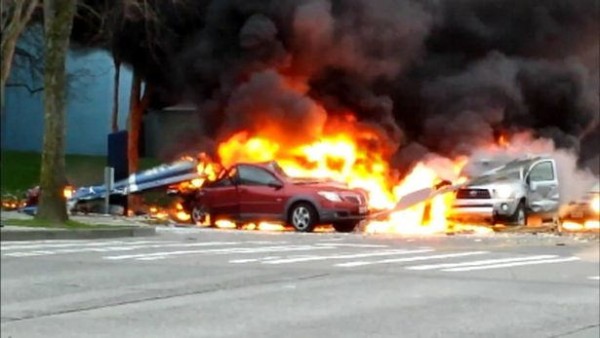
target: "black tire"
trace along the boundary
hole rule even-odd
[[[333,227],[336,231],[337,232],[345,233],[349,233],[353,231],[359,223],[360,222],[354,221],[348,221],[344,222],[341,222],[333,223]]]
[[[525,204],[522,200],[517,207],[513,215],[512,214],[509,220],[510,224],[514,226],[526,226],[527,224],[527,212]]]
[[[298,232],[312,232],[314,229],[318,221],[318,215],[314,207],[310,203],[304,202],[299,202],[291,207],[288,214],[288,223]]]

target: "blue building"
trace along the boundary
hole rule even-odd
[[[113,106],[113,87],[115,68],[110,54],[104,51],[89,51],[85,52],[71,51],[68,56],[67,65],[68,79],[66,133],[66,154],[106,155],[107,149],[107,136],[111,131],[111,117]],[[5,92],[4,110],[2,114],[1,133],[1,146],[3,150],[41,151],[43,139],[43,76],[41,57],[33,59],[28,56],[26,61],[22,55],[16,55]],[[119,93],[119,129],[126,129],[127,116],[129,109],[129,95],[131,84],[131,71],[126,67],[121,67]],[[30,55],[41,55],[41,40],[33,38],[35,31],[24,35],[19,42],[19,49],[30,51]]]

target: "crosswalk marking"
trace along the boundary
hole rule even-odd
[[[430,252],[434,249],[421,249],[417,250],[390,250],[374,252],[354,254],[346,254],[323,256],[318,256],[318,255],[301,258],[292,258],[286,259],[272,260],[261,262],[264,264],[285,264],[303,262],[323,260],[334,259],[347,259],[369,257],[383,256],[398,255],[405,255],[409,254]]]
[[[505,263],[523,261],[535,260],[551,258],[558,257],[555,255],[540,255],[536,256],[532,256],[514,258],[498,259],[492,259],[475,261],[455,263],[434,264],[428,265],[423,265],[409,266],[405,269],[412,270],[427,270],[447,268],[457,267],[472,266],[476,266],[492,264],[499,263]]]
[[[600,276],[592,276],[588,277],[588,279],[593,280],[600,280]]]
[[[22,258],[40,256],[79,254],[98,254],[99,258],[115,262],[127,260],[142,261],[152,261],[183,257],[187,255],[208,256],[225,256],[226,262],[233,264],[256,264],[276,266],[317,262],[327,262],[331,268],[355,268],[397,263],[401,268],[412,271],[434,271],[448,273],[453,273],[536,265],[541,264],[553,264],[578,261],[577,257],[548,254],[533,255],[513,254],[502,252],[476,251],[464,251],[436,252],[435,248],[414,246],[410,248],[399,248],[384,244],[354,243],[345,243],[329,239],[295,244],[283,239],[245,241],[236,239],[231,241],[216,241],[146,240],[138,239],[126,240],[108,239],[104,240],[65,240],[2,242],[2,257]],[[599,276],[584,277],[591,280],[600,280]],[[483,255],[489,255],[485,258],[477,257]],[[412,263],[422,261],[434,262]]]
[[[567,257],[565,258],[561,258],[551,259],[532,261],[519,262],[499,264],[482,266],[467,267],[446,269],[441,271],[454,272],[459,272],[479,270],[488,269],[494,269],[512,267],[516,266],[535,265],[543,264],[558,263],[572,261],[581,260],[577,257]]]
[[[402,258],[397,258],[380,260],[376,261],[356,261],[345,263],[337,264],[334,266],[343,267],[352,267],[370,265],[383,264],[396,263],[417,261],[438,259],[460,257],[476,255],[487,254],[487,251],[473,251],[471,252],[466,252],[447,254],[433,255],[425,256],[421,256]]]

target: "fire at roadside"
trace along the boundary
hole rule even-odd
[[[172,221],[190,225],[269,231],[282,231],[288,229],[285,225],[262,219],[241,223],[231,219],[224,218],[194,222],[193,210],[185,198],[194,197],[209,182],[215,182],[224,170],[238,163],[257,163],[275,161],[289,177],[332,181],[349,188],[364,191],[367,197],[368,215],[355,230],[371,234],[429,235],[433,234],[473,233],[484,234],[511,227],[499,218],[485,222],[456,220],[451,217],[456,211],[461,190],[484,177],[488,180],[504,182],[518,170],[518,185],[529,185],[524,176],[532,176],[531,163],[549,163],[553,165],[554,188],[557,188],[560,177],[572,177],[578,170],[565,164],[576,163],[567,156],[568,161],[551,159],[551,154],[558,158],[566,153],[557,152],[550,141],[534,138],[526,133],[501,136],[493,143],[477,147],[470,155],[450,158],[432,154],[417,163],[405,173],[391,166],[389,142],[378,129],[358,121],[349,114],[338,118],[328,118],[319,125],[314,135],[305,140],[289,139],[277,125],[234,133],[219,144],[213,157],[203,152],[196,156],[186,156],[171,164],[167,164],[136,174],[115,184],[113,191],[107,192],[104,186],[65,188],[65,196],[72,212],[93,212],[92,203],[104,200],[105,196],[136,194],[152,190],[167,191],[167,195],[176,197],[177,201],[169,208],[148,205],[142,210],[130,211],[130,216],[141,213],[156,221]],[[566,219],[562,227],[558,218],[552,219],[555,224],[547,229],[565,231],[598,231],[598,210],[593,204],[599,201],[593,198],[582,204],[591,206],[592,213],[576,219]],[[507,203],[515,199],[516,190],[507,196],[493,185],[488,189],[470,189],[470,191],[488,190],[488,200],[475,198],[476,205],[466,205],[481,207],[483,203],[506,201],[502,206],[517,216],[519,209],[517,205],[510,207]],[[40,191],[34,188],[29,191],[24,210],[36,206]],[[15,209],[24,202],[7,202],[2,207]],[[567,194],[563,191],[562,198],[578,198],[579,192]],[[325,224],[315,230],[330,231],[331,227]],[[526,221],[515,219],[518,225],[527,225]],[[504,174],[503,167],[514,168]],[[527,207],[533,210],[537,206],[533,203]],[[558,210],[558,197],[554,201]]]
[[[253,136],[246,132],[236,133],[218,146],[216,160],[203,153],[195,157],[186,156],[171,166],[152,169],[150,173],[174,171],[178,174],[172,184],[165,186],[163,182],[169,182],[165,175],[160,177],[158,188],[167,188],[168,193],[179,197],[193,195],[207,183],[215,181],[223,169],[240,162],[260,162],[276,160],[287,174],[294,177],[310,177],[314,179],[334,179],[351,188],[358,188],[367,192],[370,215],[358,226],[358,231],[371,234],[421,235],[467,233],[485,234],[504,229],[520,229],[497,223],[487,224],[456,222],[448,219],[456,200],[456,191],[473,179],[472,175],[482,174],[471,169],[478,156],[475,152],[471,158],[463,157],[453,159],[432,157],[418,163],[404,176],[393,170],[383,154],[372,142],[376,134],[365,132],[361,134],[356,124],[345,125],[338,121],[335,129],[311,143],[290,146],[264,136]],[[532,152],[548,151],[548,148],[536,149],[535,143],[523,135],[510,138],[503,136],[495,143],[482,150],[495,156],[502,155],[512,158],[525,151]],[[193,226],[191,211],[179,200],[169,208],[146,206],[145,217],[158,222],[172,222]],[[592,197],[586,202],[596,214],[590,214],[576,221],[568,218],[558,226],[546,227],[547,230],[569,232],[598,231],[598,208],[594,205],[599,199]],[[215,219],[195,226],[214,226],[219,228],[269,231],[283,231],[290,228],[282,224],[258,220],[254,222],[237,223],[229,219]],[[76,189],[65,188],[65,197],[69,199],[79,195],[84,188]],[[35,205],[39,191],[31,190],[29,200],[24,204]],[[138,189],[158,187],[138,178]],[[324,225],[314,229],[319,232],[333,231],[330,226]],[[500,163],[490,163],[486,158],[487,170],[495,168]],[[122,193],[129,193],[129,187],[118,187]],[[16,208],[7,201],[3,208]],[[88,193],[95,189],[87,188]],[[148,175],[143,173],[136,176]]]

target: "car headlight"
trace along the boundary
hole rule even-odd
[[[341,197],[338,193],[326,191],[321,191],[317,193],[322,197],[330,201],[335,202],[340,202],[342,201]]]
[[[590,206],[593,211],[597,213],[600,213],[600,196],[595,196],[590,202]]]
[[[506,186],[500,186],[495,189],[495,196],[501,199],[508,199],[513,197],[514,195],[514,190],[510,188],[512,187]]]

